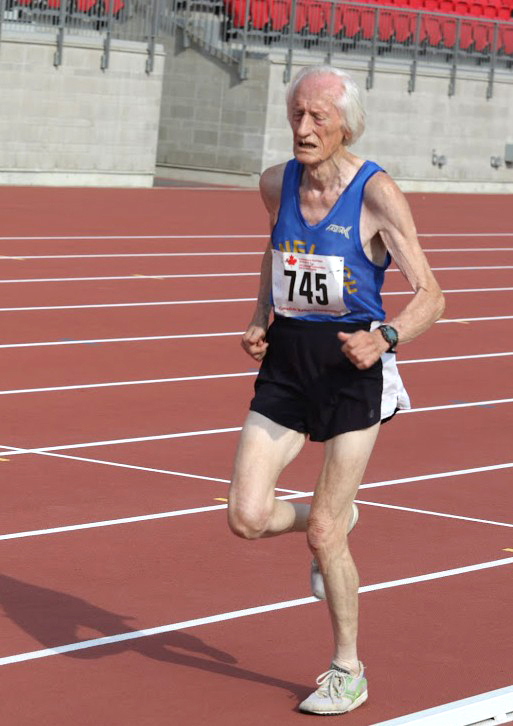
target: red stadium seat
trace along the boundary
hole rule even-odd
[[[459,15],[465,15],[469,14],[469,7],[468,3],[463,0],[457,0],[455,4],[455,13]]]
[[[497,17],[497,9],[496,7],[491,5],[487,5],[484,9],[484,17],[488,18],[493,19]]]
[[[462,50],[471,50],[473,46],[474,42],[473,33],[473,22],[466,20],[461,20],[460,37],[460,41],[459,45]]]
[[[375,16],[376,12],[373,8],[366,9],[362,9],[360,20],[361,24],[362,38],[367,40],[371,40],[374,36],[375,20]]]
[[[439,11],[443,13],[454,13],[455,9],[454,4],[451,0],[440,0],[439,7]]]
[[[394,36],[394,11],[389,9],[380,8],[378,26],[378,34],[379,40],[386,43],[391,41]]]
[[[410,41],[414,38],[415,30],[415,15],[412,13],[408,13],[397,10],[394,14],[394,19],[393,17],[395,38],[396,42],[401,43],[405,43]]]
[[[330,35],[335,36],[339,35],[342,31],[344,26],[344,9],[342,5],[336,3],[332,16],[330,7],[330,15],[329,20],[330,26],[329,31]]]
[[[348,38],[353,38],[359,34],[361,29],[361,22],[359,9],[357,7],[343,6],[343,16],[344,36]]]
[[[297,0],[296,5],[294,28],[294,33],[300,33],[306,28],[307,22],[307,4],[308,0]],[[291,14],[291,5],[290,3],[289,14]]]
[[[270,23],[272,30],[280,32],[289,24],[289,5],[287,0],[270,0],[268,10],[269,11]]]
[[[478,52],[483,52],[488,50],[491,46],[493,38],[493,29],[491,25],[477,22],[474,26],[474,49]]]
[[[475,2],[474,1],[470,7],[470,14],[476,17],[479,17],[483,15],[483,10],[484,10],[483,6]]]
[[[508,55],[513,55],[513,25],[510,27],[501,26],[499,29],[500,45],[503,52]]]
[[[455,44],[456,39],[457,19],[446,19],[444,18],[441,22],[442,45],[447,48],[453,48]]]
[[[246,4],[246,0],[230,0],[230,1],[227,7],[232,21],[233,27],[238,28],[243,28],[245,23]]]
[[[80,12],[88,13],[94,8],[97,3],[97,0],[75,0],[75,5],[76,9]]]
[[[329,10],[328,6],[320,2],[316,2],[315,0],[310,0],[307,9],[307,18],[309,33],[318,34],[326,27],[329,22],[329,15],[326,19],[325,10]]]
[[[441,43],[442,39],[441,25],[438,17],[426,15],[422,19],[422,26],[423,30],[421,32],[422,40],[431,46],[436,47]]]
[[[252,27],[257,30],[261,30],[265,28],[269,21],[268,5],[267,0],[250,0],[250,15]]]
[[[113,0],[112,14],[115,16],[124,8],[124,4],[123,0]],[[110,0],[103,0],[106,14],[109,13],[110,7]]]

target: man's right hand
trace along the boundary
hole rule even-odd
[[[254,359],[257,361],[261,361],[265,355],[269,344],[265,340],[266,331],[263,327],[256,325],[251,325],[243,336],[241,341],[241,345],[246,352]]]

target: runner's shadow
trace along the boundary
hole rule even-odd
[[[0,605],[5,616],[44,646],[51,649],[60,646],[113,635],[136,633],[139,629],[131,627],[128,621],[133,620],[132,616],[113,613],[90,603],[78,597],[21,581],[5,575],[0,575]],[[198,637],[183,631],[175,631],[147,637],[134,638],[115,643],[65,652],[65,656],[85,660],[102,658],[128,651],[133,651],[152,659],[243,680],[256,682],[287,690],[296,698],[303,698],[309,691],[308,687],[284,680],[274,678],[239,667],[236,658],[224,651],[208,645]]]

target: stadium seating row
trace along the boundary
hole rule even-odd
[[[110,8],[110,0],[74,0],[73,5],[69,10],[83,13],[99,15],[108,15]],[[17,0],[17,5],[23,7],[41,10],[48,9],[53,10],[60,9],[61,4],[60,0],[46,0],[42,3],[38,0]],[[118,16],[125,6],[123,0],[113,0],[113,7],[112,11],[114,16]]]
[[[463,50],[486,52],[492,47],[495,24],[477,20],[481,17],[503,21],[510,20],[511,10],[502,4],[497,6],[476,2],[468,3],[462,0],[407,0],[407,5],[380,5],[378,21],[378,38],[380,42],[410,43],[416,38],[417,14],[413,12],[405,12],[403,8],[425,10],[421,20],[419,42],[425,45],[450,49],[456,44],[458,20],[450,14],[470,16],[461,20],[459,46]],[[315,36],[330,35],[339,38],[373,40],[376,20],[376,6],[367,8],[338,3],[323,2],[319,0],[297,0],[293,32]],[[292,0],[249,0],[249,28],[254,31],[282,33],[288,30],[291,14]],[[234,28],[244,28],[247,0],[225,0],[225,8]],[[513,53],[513,23],[500,22],[496,49],[509,55]],[[447,14],[447,16],[431,15],[428,11]]]

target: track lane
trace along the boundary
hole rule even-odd
[[[242,373],[258,369],[258,364],[245,354],[240,345],[240,330],[236,335],[147,341],[88,343],[29,348],[1,348],[2,370],[1,390],[122,380],[133,380],[230,373]],[[483,355],[513,351],[513,345],[508,348],[508,332],[513,333],[513,319],[505,321],[487,321],[434,326],[427,333],[408,344],[400,347],[398,361],[404,361],[445,357]],[[416,373],[402,369],[405,376],[414,378]],[[452,365],[458,366],[460,361],[454,361]],[[458,336],[453,327],[457,326]]]
[[[138,275],[137,267],[133,267],[133,279],[63,282],[0,283],[2,294],[2,308],[62,305],[112,304],[130,302],[165,301],[187,301],[212,299],[256,297],[258,289],[258,277],[255,273],[247,276],[228,277],[216,276],[212,277],[170,278],[154,279]],[[437,273],[437,278],[443,290],[462,290],[461,293],[449,293],[450,297],[456,294],[466,295],[466,290],[491,289],[487,294],[503,294],[505,303],[513,304],[513,289],[493,293],[493,288],[512,288],[513,270],[488,270],[484,271],[463,271],[456,276],[454,271]],[[389,273],[384,288],[384,304],[386,308],[390,296],[397,292],[411,292],[410,286],[400,273]],[[226,267],[225,272],[229,273],[231,268],[237,272],[245,271],[236,265]],[[158,271],[151,274],[158,277]],[[187,269],[191,271],[190,264]]]

